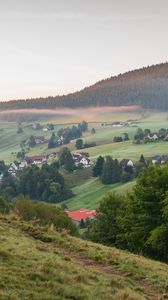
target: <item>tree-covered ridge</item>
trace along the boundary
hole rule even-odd
[[[49,109],[59,107],[67,107],[74,108],[78,107],[99,106],[110,105],[114,106],[133,105],[139,105],[145,108],[162,109],[168,109],[168,63],[161,63],[163,64],[154,65],[131,71],[101,81],[78,92],[67,95],[43,98],[39,98],[18,100],[14,100],[7,102],[0,102],[0,109],[31,109],[35,108],[42,109]]]

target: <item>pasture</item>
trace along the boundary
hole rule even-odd
[[[109,192],[125,193],[130,190],[134,186],[135,182],[136,181],[129,182],[125,184],[117,183],[118,184],[104,185],[96,178],[89,178],[91,179],[87,180],[83,183],[75,186],[72,190],[75,195],[74,197],[70,199],[63,202],[65,204],[66,204],[69,209],[73,211],[82,208],[93,209],[97,208],[102,198]]]

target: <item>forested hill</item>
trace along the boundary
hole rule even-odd
[[[68,107],[72,108],[94,106],[117,106],[140,105],[141,107],[155,109],[168,109],[168,63],[164,63],[128,72],[99,82],[78,92],[63,96],[57,96],[53,97],[19,100],[14,100],[7,102],[0,102],[0,109],[31,109],[35,108],[42,109],[49,109],[59,107]]]

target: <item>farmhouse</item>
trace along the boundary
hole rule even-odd
[[[73,212],[67,211],[66,212],[71,219],[78,225],[80,225],[83,219],[84,224],[87,220],[93,220],[96,216],[96,211],[94,210],[89,210],[81,208],[81,209],[78,210]]]
[[[123,159],[122,161],[121,159],[120,166],[123,168],[121,169],[125,169],[127,167],[133,167],[134,165],[133,161],[129,159]]]
[[[28,165],[37,165],[41,164],[46,161],[46,157],[44,156],[33,156],[31,157],[26,157],[25,159]]]
[[[147,141],[155,141],[159,139],[159,138],[157,133],[151,133],[147,134],[147,135],[144,139]]]
[[[165,164],[164,163],[168,162],[168,155],[162,155],[161,158],[161,164]]]
[[[9,174],[13,176],[17,176],[16,175],[19,170],[19,165],[18,167],[17,163],[13,162],[12,163],[9,168],[8,171]]]
[[[93,163],[88,157],[88,153],[80,153],[78,152],[73,154],[73,159],[76,165],[81,164],[85,167],[89,167],[93,165]]]
[[[155,164],[161,164],[161,160],[162,160],[161,156],[157,155],[158,156],[154,156],[152,159],[152,163]]]
[[[34,140],[36,144],[42,144],[46,142],[47,140],[46,141],[45,137],[41,136],[34,136]]]
[[[22,170],[26,167],[28,166],[28,164],[26,160],[23,160],[19,165],[19,169]]]

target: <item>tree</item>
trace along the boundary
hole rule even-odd
[[[0,174],[4,174],[7,170],[7,166],[6,166],[4,161],[2,159],[0,162]]]
[[[103,185],[104,184],[111,184],[113,181],[113,161],[111,157],[112,156],[107,156],[103,166],[102,177],[101,177]]]
[[[73,158],[70,152],[71,151],[68,151],[66,156],[65,159],[64,165],[65,169],[69,172],[72,172],[74,169],[74,163]]]
[[[36,144],[34,136],[31,135],[29,139],[29,142],[28,143],[30,147],[34,147]]]
[[[146,136],[151,133],[151,130],[149,129],[145,129],[144,132],[144,136]]]
[[[6,214],[4,213],[9,213],[10,209],[9,204],[1,195],[0,198],[0,213]]]
[[[23,131],[22,127],[18,127],[17,132],[19,134],[23,133]]]
[[[95,134],[96,132],[95,128],[92,128],[91,130],[91,134]]]
[[[122,202],[122,197],[120,197],[116,194],[115,193],[111,193],[106,196],[105,196],[101,202],[99,207],[97,213],[96,221],[91,223],[88,229],[88,237],[92,239],[93,241],[98,242],[109,245],[117,245],[117,237],[119,233],[120,230],[118,224],[118,216],[120,215],[120,211]]]
[[[73,158],[70,151],[67,147],[64,147],[61,151],[59,160],[60,164],[60,165],[64,166],[64,167],[68,172],[72,172],[74,169],[74,163]]]
[[[103,170],[104,160],[105,159],[101,156],[100,155],[96,161],[96,163],[94,167],[93,168],[93,174],[92,172],[93,176],[94,177],[99,177],[97,176],[101,177]]]
[[[75,145],[77,149],[82,149],[83,147],[83,140],[82,139],[78,139],[77,138],[76,143]]]
[[[128,134],[129,133],[124,133],[124,139],[122,140],[126,141],[130,140]]]
[[[121,168],[118,160],[116,158],[113,163],[113,171],[114,169],[113,174],[113,183],[116,183],[120,181],[121,179]]]
[[[113,138],[113,142],[122,142],[123,140],[123,138],[119,136],[116,136]]]
[[[143,130],[140,128],[138,128],[134,137],[135,140],[143,140],[144,136]]]
[[[142,153],[139,160],[139,162],[144,164],[145,166],[146,164],[146,162],[144,157]]]
[[[168,175],[168,167],[167,165],[163,167],[150,165],[145,171],[143,171],[138,179],[132,194],[127,197],[126,205],[122,215],[120,217],[120,226],[121,230],[120,235],[120,242],[126,246],[130,251],[139,252],[154,258],[163,260],[167,262],[168,260],[168,235],[167,237],[168,229],[168,200],[167,193],[168,185],[167,181]]]
[[[54,132],[53,132],[49,140],[48,144],[48,148],[53,148],[57,146],[58,146],[58,142]]]

